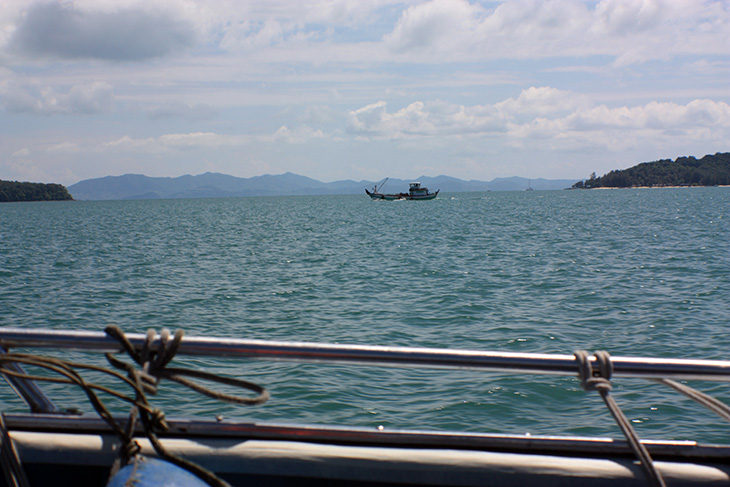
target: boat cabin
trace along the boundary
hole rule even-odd
[[[410,183],[409,184],[409,193],[412,195],[424,195],[424,196],[428,194],[428,189],[426,188],[422,188],[420,182],[412,182]]]

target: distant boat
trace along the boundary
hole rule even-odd
[[[528,180],[528,188],[526,188],[526,191],[532,191],[535,189],[531,188],[531,180]]]
[[[438,190],[432,193],[426,188],[421,186],[420,182],[411,182],[409,186],[409,191],[406,193],[401,192],[401,193],[388,194],[382,193],[382,188],[387,180],[387,177],[380,186],[380,189],[376,184],[373,188],[372,192],[367,189],[365,189],[366,194],[374,200],[431,200],[437,197],[440,190]]]

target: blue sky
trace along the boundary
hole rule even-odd
[[[404,1],[372,0],[255,1],[209,0],[74,0],[62,1],[4,0],[0,8],[0,179],[72,184],[84,179],[130,173],[172,177],[214,171],[241,177],[292,172],[328,182],[342,179],[369,180],[443,175],[482,180],[512,176],[580,179],[652,160],[730,151],[730,1],[674,0],[568,0],[484,2],[461,0]]]

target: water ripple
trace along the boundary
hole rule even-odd
[[[576,349],[606,349],[615,355],[726,359],[730,291],[729,188],[459,194],[428,202],[374,203],[361,196],[0,204],[0,307],[4,326],[97,329],[114,322],[132,333],[162,327],[187,329],[188,334],[262,339],[558,353],[570,353]],[[469,371],[453,371],[198,359],[193,365],[231,375],[243,374],[272,388],[272,400],[264,406],[241,410],[204,399],[191,400],[173,388],[160,401],[171,414],[227,415],[254,419],[412,428],[522,433],[615,435],[616,429],[597,397],[583,393],[573,378],[518,377]],[[697,408],[659,386],[638,381],[617,381],[616,395],[643,436],[727,441],[721,427]],[[723,384],[701,384],[706,390],[727,401],[728,392]],[[78,399],[57,387],[52,391],[79,408]],[[10,407],[23,407],[9,397]]]

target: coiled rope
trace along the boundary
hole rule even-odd
[[[598,392],[618,425],[624,434],[629,444],[636,455],[646,475],[653,486],[658,487],[665,487],[665,482],[657,470],[648,451],[640,441],[637,434],[611,394],[612,385],[610,380],[613,372],[613,365],[608,352],[602,351],[595,352],[595,356],[599,369],[596,374],[593,369],[588,352],[582,350],[574,352],[579,370],[579,376],[582,388],[587,392],[594,391]]]
[[[123,349],[140,368],[120,360],[110,353],[105,356],[113,367],[126,372],[126,376],[112,369],[55,358],[29,354],[13,353],[0,354],[0,373],[26,380],[76,385],[83,390],[95,411],[110,427],[121,442],[120,458],[112,468],[112,476],[117,470],[131,461],[141,450],[134,438],[137,418],[141,421],[145,434],[159,456],[165,460],[189,471],[213,487],[231,487],[226,482],[200,466],[167,452],[156,435],[168,429],[163,412],[151,406],[146,396],[156,394],[158,384],[164,377],[213,398],[237,404],[261,404],[269,398],[269,393],[265,388],[244,380],[223,377],[197,370],[165,367],[173,359],[183,337],[183,331],[177,331],[171,341],[168,330],[161,330],[159,345],[155,350],[152,346],[156,333],[152,330],[148,331],[142,350],[138,352],[118,326],[109,326],[104,331],[119,342]],[[24,487],[28,485],[17,454],[13,455],[12,443],[3,422],[0,420],[0,439],[2,443],[2,461],[16,464],[10,470],[12,479],[8,480],[9,485]],[[135,396],[131,397],[111,388],[86,381],[80,374],[81,370],[101,372],[121,381],[133,390]],[[126,428],[118,423],[96,393],[103,392],[132,405]],[[212,390],[184,377],[186,376],[242,388],[257,393],[254,397],[235,396]],[[12,362],[46,369],[56,374],[51,376],[40,376],[6,368]],[[8,479],[8,469],[4,468]]]

